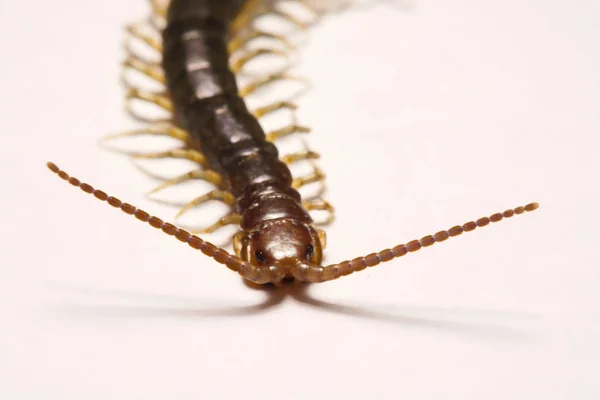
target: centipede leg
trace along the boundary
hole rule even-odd
[[[206,157],[200,152],[194,149],[184,148],[182,149],[175,149],[161,152],[149,153],[128,153],[132,158],[137,159],[164,159],[168,158],[177,159],[183,159],[191,161],[200,164],[202,167],[207,165]]]
[[[189,141],[190,139],[188,132],[172,125],[166,124],[154,124],[146,126],[145,128],[132,130],[116,134],[104,136],[101,141],[107,141],[121,138],[143,136],[149,135],[150,136],[167,136],[185,142]]]
[[[297,110],[297,105],[289,102],[282,101],[282,102],[274,103],[267,106],[255,109],[252,113],[255,117],[255,118],[259,119],[265,116],[273,113],[277,111],[285,109],[292,111]]]
[[[296,178],[292,181],[292,186],[295,190],[312,183],[324,182],[325,176],[323,172],[319,168],[315,166],[313,172],[304,176]]]
[[[127,31],[134,37],[138,39],[147,45],[158,53],[162,53],[162,45],[161,41],[143,32],[143,30],[140,24],[131,24],[126,27]]]
[[[319,18],[320,17],[320,13],[318,9],[313,5],[304,0],[295,0],[297,1],[295,2],[300,4],[311,13],[312,13],[312,15],[315,20]]]
[[[129,89],[126,95],[127,104],[127,108],[130,113],[132,113],[131,108],[131,100],[139,100],[148,102],[156,105],[170,112],[174,111],[173,110],[173,106],[171,101],[166,95],[159,93],[148,91],[142,89],[134,88],[129,88]],[[133,115],[137,115],[134,111]]]
[[[231,225],[239,225],[241,222],[241,215],[233,213],[222,217],[219,221],[208,227],[203,229],[190,230],[191,233],[198,234],[210,234],[226,226]]]
[[[231,192],[218,190],[214,190],[210,192],[193,200],[187,204],[180,210],[176,216],[176,218],[180,218],[184,214],[188,212],[192,209],[204,203],[215,200],[220,201],[232,207],[236,204],[236,198]]]
[[[258,29],[252,29],[243,34],[239,35],[230,42],[228,48],[230,53],[235,52],[245,47],[250,42],[257,39],[272,39],[281,43],[287,49],[291,51],[295,51],[295,47],[285,36],[270,32],[263,31]]]
[[[266,55],[280,56],[281,57],[288,58],[288,53],[278,49],[258,48],[249,51],[245,54],[240,57],[231,64],[231,70],[235,73],[240,73],[243,68],[247,63],[256,58]]]
[[[309,128],[294,124],[277,130],[269,132],[266,136],[267,141],[273,142],[284,137],[297,133],[310,133],[311,129]]]
[[[303,207],[308,211],[327,211],[328,217],[323,221],[317,222],[318,225],[327,225],[333,222],[335,218],[335,210],[333,206],[328,202],[320,198],[315,198],[303,202]]]
[[[137,71],[157,82],[164,85],[166,82],[162,68],[152,64],[147,63],[132,55],[129,55],[124,62],[123,65],[125,69],[129,68]],[[128,89],[135,89],[127,80],[123,78],[122,80]]]
[[[239,257],[241,257],[241,253],[242,247],[243,238],[246,236],[245,232],[241,231],[240,231],[235,234],[234,234],[232,242],[234,253]]]
[[[347,9],[353,6],[356,6],[359,2],[355,0],[346,0],[332,1],[328,2],[326,1],[319,1],[295,0],[295,2],[300,4],[307,10],[311,13],[315,21],[315,22],[322,18],[325,13],[330,12],[339,12]]]
[[[275,9],[271,11],[272,14],[277,16],[283,19],[284,20],[289,22],[301,30],[305,31],[309,29],[311,24],[303,21],[297,18],[293,15],[283,10],[279,9]]]
[[[146,194],[149,195],[161,191],[169,187],[192,180],[198,179],[206,181],[213,184],[217,186],[221,186],[223,182],[223,177],[219,174],[211,170],[194,170],[187,173],[166,181]]]
[[[240,91],[240,96],[245,97],[255,92],[259,89],[274,82],[286,80],[300,82],[308,86],[307,80],[303,78],[294,76],[289,74],[285,72],[280,72],[278,73],[272,74],[258,79],[250,83],[243,87]]]
[[[290,165],[297,162],[307,160],[312,160],[319,159],[321,155],[311,150],[308,149],[289,154],[282,156],[280,160],[287,165]]]
[[[150,0],[151,10],[152,10],[152,14],[158,17],[165,18],[167,13],[167,9],[165,4],[168,4],[168,2],[162,2],[159,0]]]
[[[145,116],[137,112],[133,104],[134,100],[142,101],[159,106],[168,113],[172,113],[173,106],[169,98],[165,95],[148,91],[133,88],[129,88],[125,101],[125,110],[132,118],[138,121],[151,124],[162,123],[167,123],[171,122],[172,117],[166,117],[162,118],[158,117],[154,118],[149,116]]]
[[[252,26],[255,19],[261,15],[263,15],[270,11],[269,9],[263,0],[250,0],[252,1],[247,1],[245,6],[240,13],[235,19],[232,23],[230,30],[233,36],[240,35],[248,27]]]
[[[127,38],[125,44],[125,51],[126,55],[146,64],[151,66],[155,68],[162,69],[161,65],[158,59],[152,59],[147,57],[147,55],[143,54],[136,50],[132,44],[132,40],[129,38]]]
[[[232,207],[236,204],[236,199],[234,195],[227,191],[215,190],[195,199],[191,202],[183,207],[176,216],[176,220],[184,214],[188,212],[192,209],[202,204],[212,200],[220,201]],[[233,213],[221,218],[209,227],[201,229],[193,230],[193,232],[207,234],[212,233],[225,226],[233,224],[239,224],[241,220],[241,215]]]

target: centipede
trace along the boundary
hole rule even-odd
[[[209,201],[218,201],[230,207],[231,212],[208,227],[196,230],[186,229],[168,222],[73,177],[50,161],[46,166],[61,178],[84,192],[178,240],[238,274],[245,280],[259,285],[268,284],[279,285],[290,282],[320,283],[330,281],[395,260],[408,254],[500,221],[538,209],[538,203],[531,203],[484,217],[366,255],[333,264],[323,264],[323,256],[327,241],[325,231],[317,226],[312,211],[325,211],[333,215],[334,207],[321,197],[303,198],[299,190],[307,184],[324,181],[324,175],[317,166],[307,175],[295,177],[289,167],[296,162],[316,160],[319,155],[308,148],[282,156],[276,142],[285,136],[309,131],[294,120],[288,125],[267,133],[260,122],[262,118],[280,110],[295,111],[297,104],[284,100],[251,109],[245,99],[247,95],[281,80],[292,79],[285,68],[265,76],[255,77],[242,87],[239,78],[250,61],[265,55],[287,56],[293,45],[286,36],[257,27],[256,20],[266,14],[273,15],[301,29],[311,26],[283,7],[284,0],[150,0],[150,15],[145,22],[128,25],[126,30],[130,37],[144,44],[159,55],[158,62],[130,49],[123,64],[124,69],[138,73],[156,83],[161,89],[151,92],[126,81],[126,105],[131,114],[144,124],[142,128],[108,136],[108,140],[141,135],[162,136],[179,141],[182,147],[165,151],[146,153],[130,152],[129,157],[140,159],[185,159],[198,167],[180,176],[162,182],[156,191],[192,180],[201,180],[214,185],[215,189],[202,194],[181,208],[179,216]],[[294,3],[318,19],[330,8],[344,6],[344,1],[295,0]],[[150,120],[138,115],[128,103],[135,100],[156,105],[169,113],[167,118]],[[230,225],[237,227],[231,239],[232,252],[211,243],[203,236]],[[274,48],[256,46],[262,38],[280,44]]]

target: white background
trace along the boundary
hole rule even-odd
[[[332,15],[310,31],[310,40],[302,49],[302,71],[315,85],[300,102],[302,119],[314,129],[308,140],[323,156],[320,164],[328,175],[330,201],[337,207],[337,220],[329,229],[328,261],[339,261],[401,243],[468,220],[533,201],[541,202],[540,211],[495,225],[370,270],[326,284],[277,292],[256,291],[245,286],[239,277],[182,244],[70,188],[45,170],[47,160],[123,199],[170,219],[174,211],[143,198],[151,184],[123,157],[100,150],[95,142],[102,136],[133,125],[122,109],[123,90],[117,81],[124,24],[147,15],[146,1],[0,1],[1,88],[0,203],[2,212],[0,250],[0,396],[4,399],[387,399],[600,399],[600,280],[599,233],[600,27],[600,3],[595,0],[561,1],[537,0],[416,0],[413,10],[379,6]]]

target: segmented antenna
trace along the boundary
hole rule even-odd
[[[530,204],[512,209],[507,210],[502,213],[495,213],[489,217],[485,217],[459,225],[453,227],[447,230],[440,231],[433,235],[429,235],[417,240],[413,240],[403,244],[361,257],[328,266],[321,266],[304,263],[300,264],[296,269],[295,278],[312,282],[323,282],[332,280],[381,264],[403,256],[409,253],[415,252],[421,249],[460,235],[464,232],[470,232],[479,227],[484,227],[488,225],[492,222],[498,222],[504,219],[536,210],[539,206],[538,202]]]
[[[87,183],[82,183],[79,179],[72,177],[53,163],[48,161],[47,167],[61,178],[86,193],[91,194],[100,201],[105,201],[110,205],[121,210],[128,215],[132,215],[142,222],[146,222],[151,226],[162,231],[168,235],[173,236],[183,243],[187,243],[191,247],[200,251],[207,256],[226,266],[233,271],[237,272],[245,278],[257,283],[265,283],[275,281],[279,278],[274,274],[269,267],[258,267],[244,261],[240,258],[188,232],[162,220],[128,203],[123,202],[117,198],[110,196],[104,192],[96,189]]]
[[[321,266],[299,261],[289,272],[298,280],[316,283],[333,280],[380,264],[419,250],[462,234],[504,219],[536,210],[539,206],[537,202],[512,209],[460,225],[400,245],[348,261],[326,266]],[[47,167],[65,181],[100,200],[105,201],[112,206],[120,209],[127,214],[135,216],[139,220],[161,230],[168,235],[173,236],[221,264],[238,273],[246,279],[259,284],[268,283],[280,283],[284,277],[277,268],[270,266],[255,266],[228,252],[188,232],[162,220],[146,212],[94,188],[61,170],[53,162],[48,162]]]

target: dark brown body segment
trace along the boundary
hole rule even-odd
[[[533,203],[472,221],[402,244],[347,261],[323,266],[322,257],[326,241],[324,232],[315,229],[297,191],[293,189],[291,173],[284,163],[280,162],[277,148],[266,139],[265,134],[255,117],[250,113],[238,92],[235,78],[229,67],[228,30],[236,31],[249,20],[248,15],[257,15],[268,0],[172,0],[167,14],[167,25],[163,32],[163,67],[170,98],[159,103],[173,105],[175,123],[188,132],[167,133],[185,142],[195,154],[193,160],[222,174],[235,198],[230,193],[219,192],[228,205],[236,202],[237,212],[242,215],[240,230],[233,236],[234,255],[150,214],[70,176],[52,163],[47,164],[49,169],[61,178],[96,198],[175,238],[238,273],[245,279],[259,284],[288,282],[288,278],[315,283],[333,280],[386,262],[513,216],[536,210],[539,204]],[[162,73],[144,71],[145,64],[134,68],[162,83]],[[155,48],[161,47],[150,39],[143,41]],[[186,173],[185,179],[197,177]],[[205,174],[210,171],[196,170]],[[127,132],[121,136],[132,136]],[[218,184],[223,183],[219,175]]]
[[[291,188],[292,176],[286,165],[279,161],[279,155],[276,147],[266,140],[265,134],[257,120],[249,111],[239,94],[234,74],[230,71],[227,39],[229,26],[245,5],[243,0],[172,0],[167,17],[167,26],[163,33],[163,66],[177,123],[202,143],[202,151],[208,158],[212,168],[225,175],[237,200],[238,211],[242,216],[241,229],[249,230],[268,220],[285,217],[309,224],[312,220],[302,206],[299,193]]]

